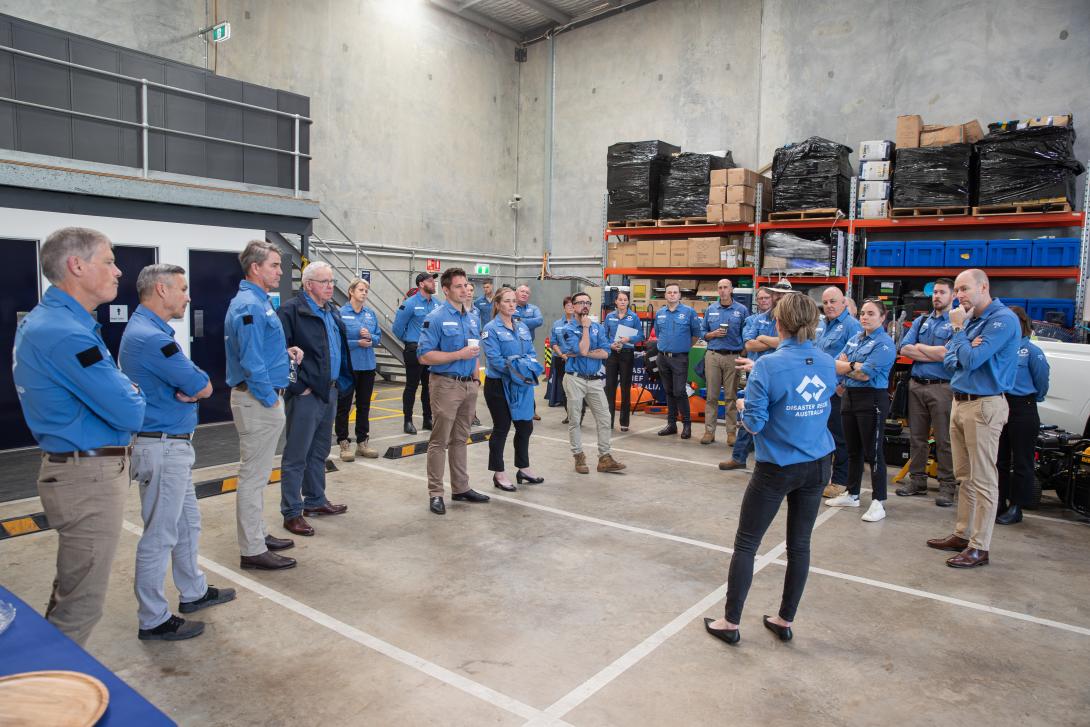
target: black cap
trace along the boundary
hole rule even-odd
[[[427,279],[434,279],[438,277],[437,274],[424,272],[418,274],[415,279],[415,284],[418,286],[423,281]]]

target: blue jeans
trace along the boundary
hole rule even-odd
[[[736,440],[732,452],[732,459],[737,463],[745,464],[750,453],[754,451],[754,444],[753,435],[739,423],[736,433]]]
[[[337,390],[330,390],[328,401],[324,402],[312,393],[304,396],[293,396],[285,400],[286,414],[286,440],[281,463],[281,511],[285,520],[301,515],[303,510],[320,507],[328,503],[325,493],[325,460],[329,455],[332,442],[332,430],[337,404]]]

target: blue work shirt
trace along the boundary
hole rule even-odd
[[[945,346],[954,333],[949,320],[949,310],[938,316],[933,313],[919,316],[915,319],[901,342],[901,346],[920,344],[931,346]],[[942,361],[914,361],[911,371],[911,376],[919,378],[931,379],[950,380],[951,374],[946,368]]]
[[[862,330],[849,339],[842,353],[846,356],[848,361],[858,363],[856,370],[864,373],[870,378],[865,382],[846,376],[842,377],[842,384],[848,388],[865,388],[884,389],[888,387],[890,373],[896,358],[896,347],[890,336],[880,327],[869,335]]]
[[[622,318],[616,311],[612,311],[606,315],[604,322],[607,336],[612,344],[615,340],[619,326],[623,325],[634,329],[638,332],[631,337],[630,341],[622,346],[622,348],[630,349],[634,349],[635,345],[643,340],[643,330],[641,322],[637,314],[633,311],[630,308]]]
[[[393,323],[393,333],[405,343],[417,343],[420,339],[422,325],[427,315],[439,307],[439,303],[433,297],[428,298],[419,291],[412,296],[405,300],[399,307]]]
[[[659,351],[670,353],[686,353],[692,348],[692,338],[699,338],[702,334],[701,322],[694,309],[684,304],[679,304],[672,312],[665,304],[655,313],[654,327],[657,339],[657,347]]]
[[[474,307],[477,311],[482,324],[489,322],[492,318],[492,314],[493,306],[491,301],[483,294],[472,303]]]
[[[708,350],[721,351],[743,351],[742,331],[746,319],[749,315],[748,309],[740,303],[734,301],[728,306],[724,306],[717,301],[708,306],[705,312],[701,328],[702,334],[706,341]],[[715,330],[719,330],[722,324],[727,324],[726,335],[721,337],[708,338],[707,334]]]
[[[754,434],[756,460],[784,466],[817,460],[829,454],[835,446],[827,425],[831,407],[829,401],[835,392],[836,376],[834,359],[819,350],[811,340],[801,343],[789,338],[782,341],[778,348],[761,357],[748,376],[742,422]]]
[[[580,354],[579,346],[583,333],[583,327],[575,320],[571,320],[562,328],[559,343],[560,350],[569,356],[565,364],[565,374],[581,374],[585,376],[599,376],[604,372],[605,359],[599,359]],[[589,325],[589,348],[588,353],[595,350],[603,350],[608,354],[610,347],[611,341],[606,332],[604,325],[592,321]]]
[[[761,313],[756,313],[748,317],[744,322],[742,336],[743,344],[762,335],[777,337],[778,333],[775,320],[772,316],[771,310]],[[748,359],[755,361],[762,356],[772,352],[772,349],[763,351],[746,351],[744,356]]]
[[[337,372],[341,371],[341,360],[342,352],[340,332],[333,311],[326,306],[320,306],[304,291],[303,297],[313,313],[322,319],[325,328],[330,356],[330,372]]]
[[[1011,390],[1014,385],[1017,369],[1018,350],[1021,337],[1020,323],[1016,315],[998,299],[993,299],[980,316],[967,321],[962,331],[956,332],[948,343],[944,363],[947,369],[952,372],[951,387],[956,392],[985,396],[1002,394]],[[982,344],[974,348],[970,343],[977,337],[983,337]]]
[[[843,350],[850,338],[862,331],[862,327],[858,320],[851,316],[847,308],[838,316],[829,322],[822,317],[815,334],[817,348],[835,359]]]
[[[534,355],[534,342],[528,327],[521,321],[513,320],[513,328],[508,328],[498,316],[484,326],[480,341],[486,357],[486,376],[493,378],[503,378],[507,371],[507,357],[527,354]]]
[[[122,371],[141,388],[146,400],[146,410],[140,431],[173,434],[187,434],[193,432],[198,422],[198,403],[184,403],[175,398],[177,391],[192,398],[209,384],[209,377],[182,352],[175,339],[174,329],[156,314],[141,304],[136,309],[125,328],[119,350],[119,361]]]
[[[1016,396],[1035,396],[1038,402],[1044,401],[1048,392],[1049,384],[1050,367],[1046,357],[1042,350],[1030,341],[1029,337],[1023,337],[1020,342],[1018,350],[1018,361],[1015,382],[1009,393]]]
[[[231,301],[225,318],[226,382],[232,388],[245,381],[251,394],[266,407],[273,407],[278,401],[276,389],[286,389],[288,384],[289,362],[285,336],[281,322],[273,307],[267,292],[259,286],[247,280],[242,280],[239,285],[239,291]]]
[[[70,295],[53,285],[43,295],[40,303],[18,324],[13,353],[13,380],[27,425],[42,450],[54,453],[89,450],[103,447],[130,445],[133,433],[141,429],[145,411],[145,399],[116,365],[101,336],[98,321]]]
[[[375,347],[381,344],[381,331],[376,314],[371,308],[363,306],[358,314],[349,302],[340,308],[340,315],[346,326],[351,368],[355,371],[372,371],[376,369],[376,360]],[[368,347],[363,347],[359,345],[360,337],[359,333],[365,327],[371,334],[372,345]]]
[[[532,303],[516,306],[515,315],[525,324],[530,331],[532,338],[536,338],[536,329],[544,323],[543,315],[538,307]]]
[[[454,305],[448,300],[427,315],[421,327],[417,354],[418,358],[434,350],[445,352],[455,352],[467,347],[469,338],[480,339],[480,328],[475,314]],[[473,376],[477,367],[477,358],[461,359],[442,364],[429,364],[431,373],[441,374],[445,373],[460,376]]]

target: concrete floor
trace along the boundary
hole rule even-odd
[[[861,510],[823,509],[815,531],[811,574],[791,644],[781,644],[760,626],[761,614],[775,612],[782,580],[783,514],[767,534],[736,649],[706,636],[700,617],[721,615],[730,547],[748,474],[718,472],[724,439],[711,446],[654,436],[662,420],[637,414],[630,434],[617,436],[615,456],[630,466],[623,475],[574,474],[561,409],[541,408],[530,456],[547,483],[504,496],[489,485],[486,443],[469,446],[475,488],[494,497],[487,506],[449,502],[445,518],[428,513],[423,458],[346,462],[327,482],[331,500],[350,505],[348,515],[314,521],[316,537],[296,539],[299,568],[279,573],[239,571],[232,494],[202,500],[204,566],[212,584],[238,588],[238,601],[200,613],[209,626],[199,639],[174,644],[138,642],[132,581],[139,520],[138,495],[133,489],[104,618],[89,642],[89,650],[182,725],[285,725],[303,722],[344,725],[696,725],[899,724],[1084,725],[1090,723],[1090,566],[1090,526],[1052,502],[1015,527],[997,527],[990,567],[967,572],[948,569],[923,540],[950,532],[954,513],[921,498],[891,498],[885,522],[861,523]],[[45,607],[53,571],[56,535],[45,533],[0,542],[0,581],[35,607]],[[398,416],[374,421],[372,436],[382,447],[405,440]],[[277,489],[268,489],[265,509],[271,532],[280,536]],[[0,506],[0,518],[38,511],[34,499]],[[383,388],[377,398],[397,397],[398,391]]]

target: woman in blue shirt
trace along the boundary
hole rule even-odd
[[[489,442],[489,470],[493,472],[493,483],[496,488],[506,491],[513,491],[517,489],[506,473],[503,457],[507,436],[513,423],[515,430],[514,440],[516,477],[518,483],[540,484],[545,480],[529,470],[529,440],[533,430],[533,387],[511,374],[508,368],[508,356],[534,356],[534,342],[529,329],[524,323],[513,319],[517,306],[515,291],[504,287],[494,298],[492,319],[485,325],[481,341],[487,363],[484,395],[493,423],[492,433]],[[506,387],[518,387],[529,390],[529,397],[521,396],[518,404],[509,398]]]
[[[724,619],[704,619],[707,632],[732,645],[740,640],[738,626],[753,576],[755,556],[764,534],[778,513],[785,497],[788,503],[787,528],[787,565],[780,609],[775,617],[764,616],[764,625],[785,642],[793,637],[791,628],[807,578],[810,554],[810,539],[824,488],[830,476],[833,440],[827,426],[836,379],[834,359],[813,345],[818,319],[818,307],[808,296],[794,293],[784,295],[775,308],[776,331],[781,341],[777,350],[765,353],[754,363],[747,382],[745,398],[737,401],[741,425],[755,437],[756,465],[742,503],[729,573]]]
[[[370,282],[360,279],[354,279],[348,289],[349,301],[339,310],[348,333],[348,341],[354,386],[338,399],[335,421],[335,433],[340,446],[340,456],[343,461],[353,461],[355,457],[378,458],[378,452],[369,446],[369,412],[376,372],[376,358],[374,347],[381,343],[381,331],[376,313],[366,305]],[[354,391],[356,402],[355,432],[357,445],[354,452],[348,434],[348,421]]]
[[[635,344],[643,341],[642,325],[636,313],[629,309],[630,298],[627,291],[618,291],[615,302],[617,308],[607,315],[604,322],[607,334],[611,343],[611,350],[606,363],[606,379],[605,388],[611,419],[611,429],[615,423],[616,391],[619,382],[621,389],[621,400],[620,426],[621,432],[628,431],[630,418],[632,374]],[[621,325],[634,329],[638,332],[632,337],[618,336],[618,329]]]
[[[891,402],[888,390],[889,375],[896,357],[895,345],[884,329],[886,309],[881,299],[866,299],[859,310],[859,321],[863,330],[850,338],[837,360],[836,369],[844,389],[841,412],[848,455],[848,491],[825,502],[828,507],[858,507],[864,463],[870,464],[872,498],[870,506],[861,519],[867,522],[878,522],[886,517],[883,503],[887,498],[887,475],[884,457],[884,428]]]
[[[562,330],[570,321],[574,320],[574,309],[570,296],[565,296],[563,302],[564,316],[553,323],[550,330],[549,343],[552,351],[550,379],[551,391],[549,407],[564,406],[566,412],[566,399],[563,386],[567,356],[560,350],[559,343]],[[567,415],[561,423],[568,423]]]
[[[1012,305],[1010,309],[1018,317],[1021,327],[1021,339],[1018,350],[1018,360],[1015,384],[1005,395],[1009,410],[1008,418],[1000,436],[997,460],[999,491],[999,498],[997,524],[1013,524],[1023,521],[1022,508],[1032,505],[1035,448],[1040,422],[1037,404],[1045,399],[1049,386],[1050,367],[1043,351],[1029,340],[1032,333],[1031,320],[1022,307]]]

